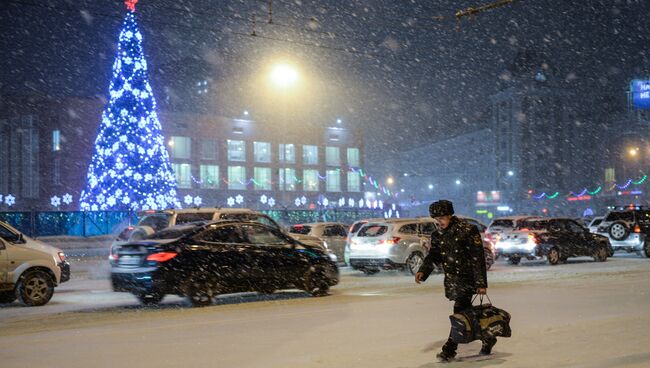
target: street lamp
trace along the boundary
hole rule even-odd
[[[511,170],[507,172],[508,176],[513,176],[514,174],[515,173]]]
[[[296,69],[292,66],[288,64],[282,63],[274,66],[271,72],[270,78],[274,85],[281,88],[287,88],[294,84],[298,79],[298,73]]]
[[[387,184],[392,185],[394,183],[394,179],[392,177],[388,177],[387,180]]]
[[[638,153],[638,148],[630,148],[628,152],[629,152],[630,156],[635,157]]]

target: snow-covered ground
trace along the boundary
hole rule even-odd
[[[133,296],[110,291],[105,260],[73,260],[73,279],[59,288],[49,305],[38,308],[23,308],[15,304],[0,307],[0,367],[17,367],[330,367],[410,367],[419,368],[443,366],[433,358],[448,335],[451,302],[444,300],[441,275],[432,276],[424,285],[415,285],[412,277],[400,272],[384,272],[369,277],[344,268],[341,284],[333,288],[330,297],[313,298],[296,291],[287,291],[268,296],[245,294],[221,296],[213,307],[194,309],[179,297],[167,297],[160,308],[141,308]],[[513,338],[499,340],[490,359],[452,362],[445,367],[650,367],[650,317],[647,312],[650,301],[650,259],[618,255],[604,263],[595,263],[586,258],[571,260],[569,264],[552,266],[539,262],[525,262],[515,267],[499,261],[489,273],[489,294],[494,304],[512,313]],[[481,348],[478,342],[459,348],[459,357],[473,356]]]

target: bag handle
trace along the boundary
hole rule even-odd
[[[472,306],[477,298],[478,296],[480,305],[483,305],[484,296],[486,298],[490,306],[492,303],[487,293],[483,295],[479,294],[475,294],[472,300]]]

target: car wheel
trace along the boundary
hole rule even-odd
[[[325,270],[323,266],[316,265],[311,267],[305,274],[303,277],[303,290],[305,291],[313,296],[324,296],[328,294],[329,289],[329,285],[326,278],[326,274]]]
[[[484,248],[486,270],[489,270],[494,263],[495,262],[495,258],[491,250]]]
[[[412,274],[410,275],[415,275],[418,271],[423,263],[424,258],[422,254],[419,252],[413,252],[408,258],[406,261],[407,270]]]
[[[508,260],[509,263],[513,265],[516,265],[520,263],[521,259],[520,257],[509,257]]]
[[[160,302],[164,297],[165,296],[157,293],[151,293],[147,294],[139,293],[141,294],[136,294],[136,296],[140,302],[142,304],[146,306],[151,306],[158,305]]]
[[[379,272],[379,270],[377,269],[372,269],[364,268],[360,270],[366,275],[373,275]]]
[[[602,262],[606,261],[608,254],[608,252],[606,248],[604,247],[599,247],[594,253],[593,255],[594,261],[601,262]]]
[[[195,307],[202,307],[211,305],[216,295],[214,293],[212,288],[210,284],[204,280],[198,280],[190,282],[187,294],[191,304]]]
[[[23,276],[21,276],[16,286],[15,295],[22,304],[28,306],[40,306],[49,302],[53,295],[54,291],[54,281],[51,275],[44,271],[40,270],[27,271]]]
[[[550,249],[548,255],[547,253],[547,258],[548,262],[552,265],[556,265],[561,262],[562,257],[561,259],[560,253],[558,249],[554,247],[555,248]]]
[[[629,229],[626,223],[621,221],[616,221],[609,226],[608,233],[612,239],[619,241],[625,240],[628,237],[629,233]]]
[[[16,296],[14,291],[2,291],[4,292],[0,292],[0,304],[6,304],[14,302],[16,300]]]

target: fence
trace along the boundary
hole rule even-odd
[[[138,213],[126,211],[49,211],[45,212],[31,211],[23,212],[0,212],[0,221],[5,221],[30,237],[49,236],[81,236],[85,237],[111,234],[128,225],[138,223]],[[301,210],[268,210],[262,211],[280,223],[287,225],[299,223],[330,221],[348,224],[359,219],[375,217],[383,217],[383,212],[377,210],[353,209]]]

